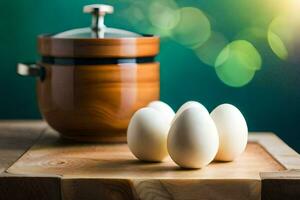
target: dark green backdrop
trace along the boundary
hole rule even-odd
[[[242,111],[246,118],[251,131],[274,131],[290,145],[300,152],[300,137],[299,133],[300,95],[299,91],[300,81],[300,66],[279,60],[272,52],[266,43],[262,42],[259,50],[263,57],[262,69],[257,72],[253,80],[245,86],[240,88],[234,88],[227,86],[218,79],[212,67],[207,66],[200,61],[191,50],[167,38],[162,40],[159,60],[161,64],[161,99],[176,109],[187,100],[197,100],[203,103],[210,111],[219,104],[226,102],[234,104]],[[16,63],[20,61],[34,61],[38,58],[36,52],[36,36],[41,33],[58,32],[77,27],[89,26],[90,17],[82,13],[82,6],[89,3],[109,3],[114,5],[117,12],[129,5],[130,1],[124,1],[56,0],[28,0],[24,1],[10,0],[1,0],[0,5],[0,59],[0,119],[25,119],[40,118],[36,102],[34,79],[18,77],[15,72]],[[221,1],[217,0],[203,1],[177,1],[182,6],[197,6],[207,13],[213,19],[213,25],[215,29],[223,33],[229,40],[233,40],[238,32],[262,17],[266,22],[272,20],[273,12],[266,12],[267,6],[263,10],[261,2],[271,0],[246,0],[239,4],[239,0],[231,0]],[[108,17],[107,22],[110,26],[120,27],[132,30],[140,30],[137,25],[128,24],[127,20],[120,15],[116,14]]]

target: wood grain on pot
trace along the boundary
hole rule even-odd
[[[87,66],[62,66],[42,64],[46,69],[46,77],[44,81],[38,80],[37,89],[40,109],[43,116],[50,125],[66,137],[81,140],[85,140],[107,142],[115,142],[124,141],[126,136],[126,129],[129,121],[133,113],[138,109],[146,105],[151,101],[159,98],[159,63],[132,64],[104,65],[98,66],[91,65]]]
[[[40,54],[44,56],[63,57],[84,57],[86,58],[95,57],[99,58],[104,57],[116,57],[120,58],[125,57],[125,58],[132,57],[143,57],[156,56],[159,51],[159,37],[152,36],[152,37],[121,38],[87,38],[81,39],[59,38],[51,37],[51,35],[43,35],[38,38],[38,49]]]

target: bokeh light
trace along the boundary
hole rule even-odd
[[[280,2],[276,2],[278,5],[279,3],[281,14],[289,15],[293,14],[292,15],[296,14],[294,15],[299,15],[300,3],[300,1],[298,0],[281,0]]]
[[[178,22],[180,18],[180,14],[178,11],[178,7],[175,1],[171,0],[155,0],[150,3],[150,4],[148,13],[151,24],[155,27],[159,29],[166,30],[170,30],[175,27]]]
[[[192,48],[196,48],[204,43],[209,37],[211,33],[211,28],[210,23],[208,19],[204,13],[199,9],[194,7],[183,7],[178,11],[180,15],[180,19],[177,24],[172,30],[172,38],[176,41],[187,47]]]
[[[228,41],[222,33],[212,31],[210,36],[208,40],[206,41],[201,45],[195,49],[195,52],[199,59],[204,63],[210,66],[214,66],[215,62],[217,57],[221,51],[228,43]]]
[[[128,22],[134,25],[135,25],[141,22],[146,19],[147,15],[146,17],[144,10],[146,5],[144,3],[137,1],[135,1],[129,4],[124,8],[113,14],[115,15],[119,15],[119,17],[125,18]]]
[[[127,20],[128,23],[136,29],[134,31],[145,34],[147,34],[151,33],[149,20],[148,19],[145,11],[147,7],[147,6],[144,2],[140,1],[132,1],[131,3],[127,2],[128,3],[126,7],[115,13],[115,15],[119,15],[120,17],[121,18]],[[127,1],[123,2],[125,3]]]
[[[258,39],[266,38],[267,36],[266,34],[267,32],[264,28],[260,27],[248,27],[239,32],[236,36],[236,38],[244,38],[245,40],[247,39],[251,40]]]
[[[251,26],[242,30],[236,34],[235,39],[236,40],[246,40],[252,44],[258,51],[261,55],[265,55],[267,56],[270,50],[270,49],[267,38],[268,28],[264,26]]]
[[[236,87],[241,87],[245,85],[250,82],[254,78],[255,72],[261,68],[262,61],[260,55],[254,46],[249,42],[245,40],[236,40],[227,45],[219,54],[215,63],[215,68],[217,75],[220,79],[224,83],[229,86]]]
[[[300,31],[300,15],[291,14],[291,15],[278,16],[272,21],[269,27],[268,34],[268,41],[270,46],[272,50],[279,58],[283,60],[287,60],[294,63],[300,63],[300,57],[299,59],[300,51],[300,43],[299,39]]]
[[[236,1],[222,3],[217,11],[208,6],[203,7],[201,3],[192,1],[162,0],[136,1],[130,0],[123,0],[127,4],[128,10],[121,15],[140,33],[147,33],[160,35],[162,43],[171,39],[187,48],[192,49],[201,62],[209,66],[213,67],[221,81],[230,86],[235,87],[240,87],[249,83],[253,78],[256,72],[261,68],[262,62],[262,57],[269,60],[273,53],[281,59],[299,63],[300,55],[300,40],[296,40],[296,36],[300,34],[300,17],[299,12],[300,4],[300,0],[266,0],[266,2],[261,2],[258,0],[244,2]],[[235,17],[232,17],[232,9],[235,8]],[[226,37],[230,38],[233,42],[229,43]],[[255,14],[255,20],[250,13]],[[214,1],[214,3],[220,4],[220,2]]]

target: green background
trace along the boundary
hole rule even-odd
[[[263,59],[263,65],[250,83],[243,87],[237,88],[229,87],[219,80],[213,68],[202,63],[192,51],[169,38],[162,38],[161,49],[158,59],[161,63],[161,99],[176,109],[187,100],[197,100],[204,104],[210,111],[219,104],[227,102],[236,105],[242,112],[247,120],[250,131],[272,131],[278,134],[281,138],[298,151],[300,151],[300,136],[298,132],[299,128],[300,98],[299,88],[300,84],[300,69],[298,65],[279,60],[274,54],[264,39],[256,43]],[[130,5],[130,1],[116,1],[50,0],[29,0],[23,1],[9,0],[1,0],[0,5],[0,41],[0,119],[31,119],[40,118],[36,100],[35,87],[35,80],[31,78],[25,78],[17,76],[15,71],[17,62],[33,62],[39,58],[36,52],[36,38],[37,34],[59,32],[73,28],[89,26],[91,17],[82,13],[82,6],[91,3],[109,3],[115,6],[116,13]],[[248,0],[242,1],[238,0],[184,1],[178,1],[179,6],[193,6],[201,8],[210,18],[215,29],[223,33],[229,40],[233,40],[239,31],[260,21],[264,24],[270,22],[276,12],[268,7],[263,7],[271,0]],[[136,31],[140,31],[142,27],[128,23],[128,19],[121,15],[117,14],[107,17],[107,25]]]

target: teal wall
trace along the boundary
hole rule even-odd
[[[219,104],[226,102],[234,104],[242,111],[246,118],[251,131],[274,131],[290,145],[298,151],[300,151],[299,117],[300,113],[300,94],[299,90],[300,82],[300,66],[279,59],[274,55],[264,38],[255,44],[262,56],[263,62],[261,69],[256,74],[252,81],[245,86],[236,88],[228,86],[219,80],[213,68],[204,64],[191,49],[186,47],[167,37],[162,39],[161,46],[161,51],[158,59],[161,63],[161,99],[176,109],[187,100],[197,100],[203,103],[210,111]],[[130,1],[124,1],[56,0],[28,0],[24,1],[10,0],[1,0],[0,5],[0,41],[0,119],[25,119],[40,118],[36,100],[34,78],[23,78],[16,75],[15,71],[17,61],[34,61],[39,58],[36,52],[36,35],[43,33],[58,32],[77,27],[84,27],[90,25],[90,17],[82,13],[82,6],[86,4],[108,2],[114,5],[117,12],[130,5]],[[239,31],[258,21],[263,21],[262,24],[270,22],[276,13],[262,6],[273,0],[247,0],[243,1],[235,0],[218,0],[204,1],[180,0],[178,6],[195,6],[201,8],[207,15],[211,21],[213,28],[226,36],[229,41],[234,40]],[[107,17],[107,24],[111,26],[129,29],[135,31],[140,31],[143,27],[129,23],[127,18],[119,14]]]

